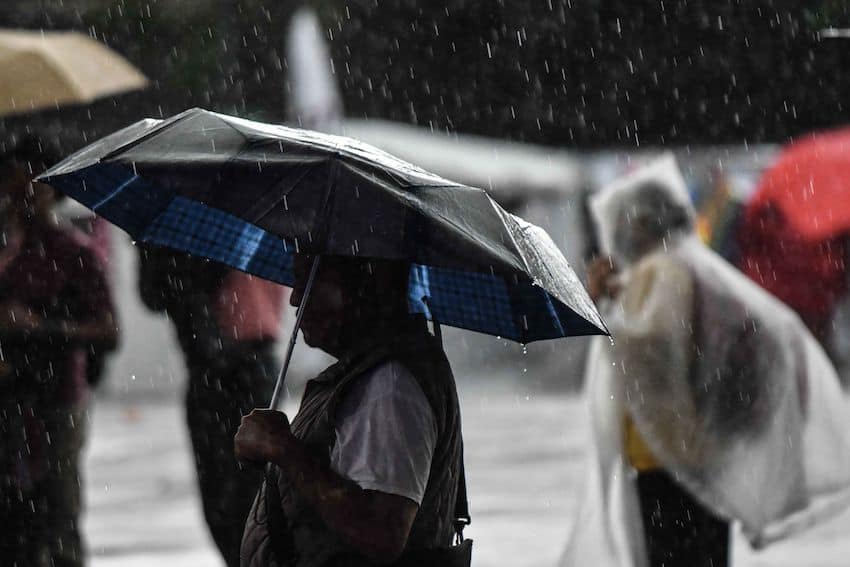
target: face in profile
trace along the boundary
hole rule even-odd
[[[395,333],[408,317],[407,293],[407,281],[409,268],[406,263],[394,261],[332,257],[323,257],[302,317],[302,329],[306,343],[338,357],[348,347],[361,340],[367,335],[386,332]],[[294,306],[301,305],[312,264],[312,258],[298,253],[294,259],[295,280],[290,302]]]
[[[338,355],[346,320],[350,313],[351,301],[344,278],[325,260],[320,266],[311,290],[309,299],[302,318],[301,328],[305,341],[309,346],[321,349],[333,355]],[[298,307],[302,302],[312,264],[312,258],[298,253],[294,259],[295,282],[290,298],[291,305]]]

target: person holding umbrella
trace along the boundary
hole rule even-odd
[[[26,133],[37,132],[41,139],[51,139],[54,144],[80,147],[88,135],[80,123],[96,124],[92,114],[97,102],[110,97],[118,97],[148,87],[150,83],[144,75],[120,54],[88,34],[71,31],[50,31],[42,29],[0,29],[0,127],[9,139]],[[110,236],[107,223],[88,212],[84,220],[77,216],[79,209],[66,200],[57,211],[62,219],[76,224],[86,236],[91,249],[102,264],[104,274],[109,274]],[[105,376],[107,353],[99,352],[95,345],[88,349],[86,366],[91,385],[97,386]]]
[[[823,513],[843,509],[850,484],[850,444],[847,439],[848,419],[835,370],[816,341],[792,311],[758,287],[701,243],[694,229],[695,215],[686,187],[671,155],[628,175],[593,197],[592,208],[605,255],[590,268],[589,290],[607,313],[614,342],[595,341],[588,358],[587,376],[593,438],[586,494],[561,565],[722,567],[730,565],[730,523],[736,520],[755,549],[792,534],[822,518]]]
[[[240,119],[195,108],[165,120],[143,120],[88,146],[39,177],[125,229],[136,241],[168,247],[214,260],[260,277],[295,287],[293,302],[299,306],[295,329],[269,407],[276,410],[297,334],[303,319],[307,341],[338,357],[338,363],[311,382],[292,427],[283,413],[259,410],[246,419],[235,443],[243,459],[271,464],[264,487],[247,523],[242,560],[246,564],[367,565],[400,557],[401,564],[468,565],[472,544],[446,545],[468,520],[461,469],[459,416],[453,380],[439,341],[441,323],[523,342],[608,332],[569,263],[543,230],[503,210],[484,191],[449,181],[356,140]],[[434,325],[434,337],[425,330],[426,318]],[[384,432],[382,419],[395,424]],[[319,300],[308,301],[314,288]]]
[[[51,163],[49,152],[36,138],[19,139],[0,156],[0,229],[0,390],[0,562],[4,565],[31,566],[79,566],[85,563],[79,523],[82,500],[80,482],[80,454],[85,439],[88,392],[85,351],[93,346],[103,351],[115,349],[118,336],[111,299],[102,267],[79,234],[58,224],[52,209],[57,197],[54,189],[31,180]]]
[[[424,317],[407,313],[407,264],[395,262],[327,257],[321,262],[301,324],[306,343],[336,357],[339,361],[308,384],[301,407],[291,426],[285,414],[271,410],[255,410],[244,418],[235,439],[236,454],[245,460],[276,464],[275,474],[261,493],[249,518],[243,542],[242,562],[247,566],[270,565],[270,552],[281,565],[297,557],[297,565],[363,565],[394,562],[403,553],[410,562],[419,554],[431,554],[443,565],[452,565],[450,548],[454,534],[462,452],[460,411],[452,372],[439,341],[428,332]],[[300,304],[309,274],[310,260],[298,255],[295,261],[295,287],[290,302]]]

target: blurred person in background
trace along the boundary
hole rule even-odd
[[[0,350],[0,535],[0,564],[20,566],[83,566],[84,553],[79,524],[82,502],[79,458],[85,438],[89,392],[86,366],[88,349],[95,348],[102,352],[116,348],[118,337],[112,302],[102,267],[79,232],[59,225],[53,209],[58,197],[52,188],[31,181],[53,161],[53,157],[36,138],[24,138],[11,145],[0,157]]]
[[[743,253],[739,261],[740,268],[748,277],[792,308],[829,353],[834,354],[831,343],[833,318],[840,302],[847,296],[848,286],[847,260],[850,250],[847,234],[821,240],[812,240],[804,237],[791,227],[780,208],[769,203],[762,207],[749,213],[738,234]]]
[[[800,317],[837,363],[846,362],[846,341],[840,342],[847,329],[836,327],[836,313],[848,295],[848,255],[850,251],[850,201],[847,196],[850,161],[847,150],[850,146],[850,128],[843,127],[799,136],[781,148],[769,166],[761,173],[754,191],[747,202],[737,236],[742,253],[738,265],[747,276],[792,308]]]
[[[95,258],[100,264],[102,272],[104,273],[111,290],[113,282],[111,261],[113,252],[110,223],[105,218],[95,215],[83,205],[71,199],[62,199],[55,209],[61,223],[68,225],[79,230],[80,236]],[[96,345],[91,345],[87,350],[87,361],[86,365],[89,384],[94,387],[98,386],[107,373],[107,361],[113,353],[99,349]]]
[[[587,375],[592,427],[590,479],[563,561],[564,566],[595,565],[606,567],[722,567],[730,565],[730,523],[737,520],[752,546],[759,547],[786,536],[817,518],[814,511],[850,486],[850,447],[847,440],[848,419],[835,370],[815,340],[793,312],[743,276],[700,241],[695,230],[695,213],[682,178],[671,155],[627,176],[593,198],[591,205],[605,257],[597,259],[589,269],[589,290],[604,312],[614,341],[595,341],[589,356]]]
[[[708,176],[706,190],[700,192],[702,197],[697,207],[696,231],[703,242],[728,262],[737,266],[740,258],[740,249],[737,237],[742,220],[744,208],[744,203],[733,195],[733,187],[734,179],[731,172],[719,167],[715,167]]]
[[[239,566],[239,549],[246,518],[262,480],[262,471],[239,465],[233,454],[233,439],[242,417],[256,407],[266,406],[270,399],[279,364],[273,351],[279,337],[286,290],[280,285],[227,268],[219,264],[168,249],[146,246],[140,248],[139,288],[143,302],[151,310],[166,313],[174,325],[187,368],[189,381],[186,392],[186,417],[192,443],[204,516],[216,544],[229,567]]]

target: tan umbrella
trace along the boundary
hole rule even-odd
[[[83,34],[72,32],[50,32],[11,30],[0,30],[0,116],[29,112],[72,104],[87,103],[104,96],[142,88],[148,84],[147,79],[121,56],[107,47]]]

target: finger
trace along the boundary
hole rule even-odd
[[[247,437],[237,434],[234,438],[234,452],[237,458],[245,459],[249,457],[252,451],[251,450],[252,446],[250,440],[245,438]]]
[[[267,409],[259,408],[254,408],[249,415],[254,418],[258,420],[268,420],[269,416],[274,415],[275,411]]]
[[[238,471],[253,470],[265,470],[266,462],[260,461],[254,461],[246,459],[240,459],[236,462]]]

